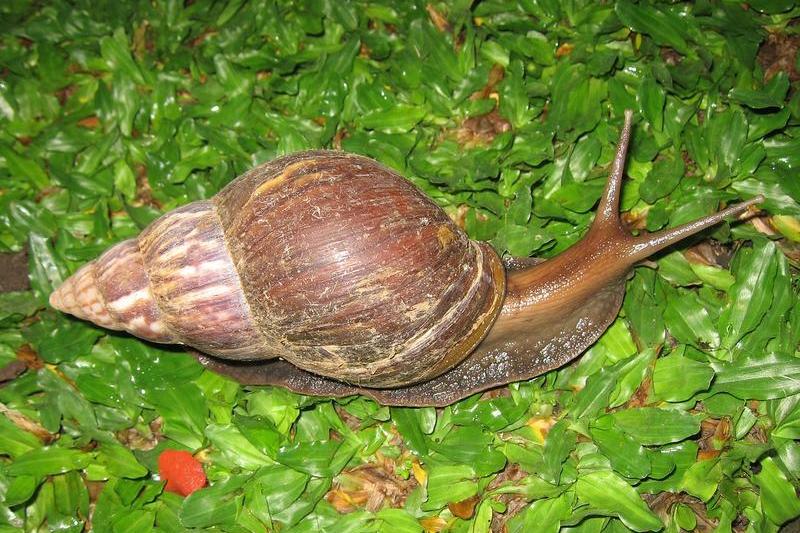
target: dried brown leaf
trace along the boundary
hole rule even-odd
[[[786,73],[792,82],[800,80],[800,73],[797,71],[796,64],[797,53],[800,48],[800,35],[789,35],[781,33],[770,33],[759,49],[757,59],[764,72],[764,78],[768,81],[778,73],[782,71]]]
[[[374,512],[385,506],[396,508],[402,507],[410,492],[418,485],[415,478],[404,479],[395,474],[395,461],[388,459],[382,461],[364,464],[344,471],[334,480],[334,486],[326,495],[326,500],[340,512],[345,513],[361,508]]]
[[[427,4],[425,8],[428,14],[431,21],[437,29],[441,32],[449,32],[451,29],[450,25],[445,16],[441,13],[431,4]]]
[[[37,422],[31,419],[22,413],[14,409],[9,408],[4,404],[0,402],[0,414],[4,416],[15,425],[22,430],[32,434],[45,444],[49,444],[57,438],[56,434],[51,433]]]
[[[462,501],[448,503],[448,508],[453,515],[464,520],[468,520],[472,518],[476,507],[481,498],[477,494]]]

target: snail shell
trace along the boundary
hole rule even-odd
[[[488,244],[473,241],[410,182],[371,159],[341,152],[313,151],[285,156],[260,166],[237,178],[210,200],[194,202],[167,213],[147,227],[138,238],[121,242],[82,268],[50,296],[51,306],[109,329],[122,330],[156,343],[181,343],[218,357],[239,360],[280,357],[306,371],[365,386],[388,387],[424,381],[451,368],[478,345],[499,312],[504,294],[505,275],[501,260]]]

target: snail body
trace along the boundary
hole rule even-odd
[[[286,156],[260,166],[237,178],[210,200],[190,203],[157,219],[136,238],[118,244],[78,270],[50,296],[51,306],[106,328],[126,331],[151,342],[184,344],[198,350],[200,362],[245,383],[280,385],[300,393],[335,396],[360,393],[391,405],[444,405],[487,388],[537,376],[578,356],[600,336],[620,311],[625,279],[634,264],[666,246],[744,210],[758,198],[685,225],[646,236],[633,237],[623,228],[618,215],[620,186],[632,117],[628,111],[612,171],[594,223],[583,240],[551,260],[519,259],[502,262],[488,244],[470,240],[443,211],[401,176],[368,158],[336,151],[311,151]]]

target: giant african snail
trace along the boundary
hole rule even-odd
[[[200,361],[245,383],[280,385],[301,393],[336,396],[361,393],[389,405],[443,405],[491,387],[537,376],[578,356],[606,330],[620,308],[626,276],[636,262],[729,216],[739,214],[761,199],[756,198],[676,228],[636,237],[625,231],[618,213],[621,180],[631,127],[631,112],[627,113],[609,179],[593,224],[580,242],[548,261],[524,259],[503,262],[487,244],[471,241],[447,215],[404,178],[366,157],[333,151],[311,151],[286,156],[254,168],[231,183],[210,200],[191,203],[168,213],[149,225],[138,238],[119,243],[80,269],[50,296],[51,306],[107,328],[126,331],[153,342],[186,344],[202,352]]]

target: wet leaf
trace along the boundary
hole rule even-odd
[[[684,36],[684,30],[680,18],[672,13],[668,13],[650,5],[644,4],[637,6],[627,1],[616,3],[615,9],[618,16],[623,23],[635,31],[645,33],[651,36],[656,43],[672,47],[684,55],[689,54],[690,50]]]
[[[612,415],[615,426],[633,437],[642,444],[647,445],[665,444],[682,440],[696,434],[700,429],[700,421],[696,416],[676,410],[653,408],[638,408],[619,411]]]
[[[594,442],[605,456],[609,459],[614,470],[623,476],[635,479],[645,478],[650,472],[651,466],[650,460],[645,450],[634,437],[626,434],[614,427],[614,419],[608,415],[596,420],[590,429],[590,434]]]
[[[774,525],[782,525],[800,514],[800,499],[797,495],[795,487],[789,481],[786,476],[777,466],[771,457],[761,462],[762,470],[755,477],[756,482],[762,491],[762,498],[765,514]]]
[[[466,465],[451,466],[444,465],[430,468],[427,484],[427,501],[423,504],[422,509],[438,509],[450,502],[458,502],[474,496],[478,490],[478,486],[474,479],[476,477],[473,469]]]
[[[635,531],[658,531],[664,526],[661,522],[647,507],[633,488],[620,478],[611,472],[602,470],[581,475],[576,484],[576,491],[578,498],[604,514],[620,518],[626,526]]]
[[[694,294],[688,293],[676,298],[671,299],[667,305],[664,318],[669,332],[680,342],[693,345],[698,348],[715,348],[719,346],[720,339],[709,313]]]
[[[6,470],[7,474],[13,476],[26,475],[40,478],[47,475],[57,474],[75,470],[79,470],[87,466],[92,459],[91,455],[78,450],[54,447],[48,447],[28,451],[17,458]]]
[[[568,425],[566,420],[562,419],[549,430],[546,436],[543,457],[545,470],[542,477],[551,482],[558,485],[562,469],[562,465],[574,448],[576,443],[576,434],[568,429]]]
[[[190,527],[230,526],[234,524],[242,504],[242,497],[239,490],[246,478],[236,477],[192,493],[185,501],[180,511],[180,521],[183,526]]]
[[[785,397],[800,392],[800,358],[780,353],[773,353],[758,357],[754,356],[742,358],[734,364],[713,363],[716,374],[711,390],[715,392],[726,392],[740,398],[768,399]]]
[[[777,262],[774,257],[776,251],[774,244],[768,241],[757,241],[752,250],[743,251],[739,264],[734,273],[736,281],[730,290],[731,300],[727,308],[723,310],[720,320],[720,326],[724,333],[722,337],[722,345],[731,349],[747,333],[756,328],[772,302],[771,292],[777,267]]]
[[[523,519],[522,526],[522,530],[530,531],[534,529],[538,531],[556,533],[559,531],[561,522],[569,518],[571,506],[570,500],[564,495],[557,498],[535,500],[521,515]]]
[[[666,401],[677,402],[688,400],[697,393],[708,389],[714,375],[714,370],[707,364],[684,356],[678,353],[657,359],[653,374],[653,385],[656,396]]]

